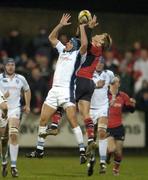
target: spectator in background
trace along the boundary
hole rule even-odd
[[[132,51],[128,51],[130,50],[126,51],[124,55],[124,59],[121,61],[119,71],[120,76],[121,80],[120,78],[121,83],[120,90],[125,92],[130,96],[132,97],[134,92],[134,83],[133,72],[133,68],[134,62],[133,55]]]
[[[37,54],[41,54],[48,57],[50,63],[51,62],[52,64],[53,49],[48,39],[48,36],[47,29],[43,27],[42,26],[39,30],[38,34],[32,41],[33,48],[32,51],[34,52],[30,54],[34,55]]]
[[[124,59],[121,61],[120,66],[120,70],[125,69],[123,68],[127,68],[127,72],[131,75],[133,75],[133,67],[135,62],[134,59],[133,52],[129,50],[127,50],[124,54]]]
[[[114,59],[114,54],[112,50],[109,50],[105,51],[105,52],[104,56],[105,54],[106,64],[106,68],[112,71],[116,74],[118,74],[119,62],[115,57]]]
[[[0,50],[0,73],[2,73],[4,69],[3,65],[6,59],[7,60],[8,59],[8,55],[6,51],[2,50],[1,52]]]
[[[135,41],[133,44],[133,46],[134,58],[137,59],[140,57],[141,49],[141,42],[139,41]]]
[[[145,112],[148,112],[148,81],[144,80],[142,83],[142,87],[140,91],[136,94],[137,108],[138,109]]]
[[[4,40],[3,49],[7,52],[9,57],[13,57],[15,60],[19,55],[20,57],[21,52],[23,49],[23,44],[22,37],[19,31],[20,30],[14,29],[12,29],[9,33],[8,37],[4,38]]]
[[[120,90],[126,93],[130,96],[133,97],[134,87],[134,80],[133,76],[129,73],[128,68],[127,66],[124,66],[120,68],[120,81],[121,83]]]
[[[21,53],[19,58],[17,59],[16,66],[16,71],[22,73],[26,72],[25,71],[25,68],[28,61],[28,56],[26,52],[25,51]]]
[[[35,113],[40,113],[41,107],[45,99],[45,98],[47,95],[49,88],[48,90],[48,85],[46,81],[42,77],[40,69],[37,67],[35,67],[32,71],[31,73],[31,77],[29,82],[31,91],[32,92],[31,105],[32,111]]]
[[[41,71],[42,77],[46,78],[44,79],[48,81],[51,71],[51,69],[49,63],[48,57],[46,55],[37,53],[35,56],[35,60],[36,62],[39,66]]]
[[[136,80],[135,87],[135,92],[137,92],[141,89],[143,80],[144,80],[148,81],[148,53],[147,49],[141,49],[140,56],[140,58],[136,60],[136,61],[134,65],[135,77],[137,81]]]

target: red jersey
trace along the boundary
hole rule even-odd
[[[110,105],[109,111],[109,115],[108,128],[114,128],[119,126],[122,125],[122,110],[124,106],[132,106],[130,102],[130,97],[125,93],[120,91],[116,96],[116,97],[112,105]],[[112,100],[112,96],[109,92],[109,99],[110,101]]]
[[[100,55],[101,57],[102,55],[102,49],[101,45],[100,47],[95,47],[91,44],[90,43],[90,48],[88,49],[86,59],[83,64],[82,64],[80,69],[78,71],[76,75],[76,76],[86,78],[88,79],[92,79],[94,71],[95,71],[97,63],[98,63]]]

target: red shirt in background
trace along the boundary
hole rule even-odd
[[[109,93],[109,99],[111,103],[109,110],[109,115],[108,128],[114,128],[119,126],[122,125],[122,110],[124,106],[132,106],[130,102],[130,97],[125,93],[121,91],[119,91],[119,92],[116,96],[115,100],[114,100],[112,104],[111,100],[112,102],[112,94]]]

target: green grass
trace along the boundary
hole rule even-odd
[[[96,163],[94,175],[90,177],[87,177],[86,170],[86,164],[82,165],[79,165],[79,161],[78,157],[51,157],[40,159],[28,159],[20,157],[18,161],[19,176],[18,180],[88,180],[98,180],[96,179],[106,180],[148,180],[148,157],[125,157],[121,168],[120,176],[116,177],[115,178],[112,174],[112,165],[109,165],[107,171],[108,172],[104,175],[99,175],[98,170],[98,162]],[[4,179],[12,179],[9,171],[8,177]],[[2,179],[1,176],[0,179]]]

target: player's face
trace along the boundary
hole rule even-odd
[[[66,48],[65,49],[66,51],[70,51],[73,47],[73,45],[69,40],[66,44]]]
[[[92,44],[97,47],[100,47],[104,42],[105,35],[96,35],[92,37]]]
[[[100,72],[101,71],[104,69],[104,64],[99,62],[98,63],[96,67],[96,71]]]
[[[15,72],[15,64],[13,63],[8,63],[7,65],[6,63],[5,69],[7,74],[9,75],[13,75]]]

